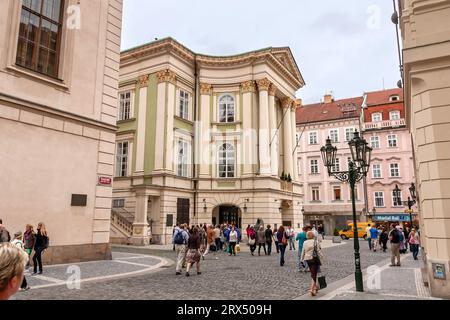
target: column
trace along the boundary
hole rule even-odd
[[[165,157],[165,171],[173,172],[175,167],[174,162],[174,119],[176,99],[176,74],[168,70],[167,69],[165,76],[165,80],[168,84],[167,89],[167,104],[166,113],[167,117],[166,122],[166,134]]]
[[[276,107],[275,102],[275,98],[277,87],[272,84],[269,89],[269,114],[270,134],[270,138],[269,143],[271,143],[270,147],[271,163],[271,172],[272,176],[279,177],[278,158],[278,151],[279,135],[277,129],[278,124],[277,117]]]
[[[269,98],[268,91],[271,84],[270,80],[266,79],[258,80],[257,82],[259,93],[259,155],[260,175],[267,176],[271,175],[271,162],[269,143],[270,145],[270,138],[269,129],[270,125],[269,120]]]
[[[148,82],[149,76],[145,75],[139,78],[139,92],[136,94],[139,94],[139,106],[137,130],[136,147],[136,167],[135,169],[136,173],[144,173],[144,163],[145,141],[146,124],[147,104],[147,100]]]
[[[200,106],[199,110],[200,114],[199,134],[197,137],[197,149],[198,153],[197,158],[198,163],[200,166],[200,177],[210,177],[210,164],[212,163],[211,154],[211,138],[210,131],[211,109],[211,104],[212,84],[202,83],[200,85]]]
[[[241,160],[243,164],[243,169],[242,176],[244,177],[253,175],[253,165],[256,164],[256,155],[255,153],[256,137],[257,139],[256,132],[253,127],[253,120],[252,122],[253,115],[252,110],[253,100],[253,96],[255,92],[255,85],[254,81],[248,81],[241,84],[241,90],[243,94],[243,117],[242,122],[243,132],[243,136],[242,155]]]
[[[135,220],[133,224],[133,234],[131,238],[131,243],[134,245],[139,245],[144,246],[149,244],[148,231],[149,227],[147,219],[148,201],[148,195],[145,194],[145,191],[136,191],[136,201]]]
[[[292,135],[291,108],[293,100],[289,98],[283,98],[282,101],[283,113],[284,117],[283,121],[284,145],[284,171],[286,175],[290,174],[292,178],[293,174],[293,165],[292,156],[293,148]]]
[[[155,151],[155,171],[162,171],[164,168],[164,147],[165,139],[164,141],[165,133],[166,104],[167,83],[165,81],[165,71],[157,72],[157,83],[158,81],[157,90],[157,99],[156,122],[156,128]]]
[[[295,100],[291,109],[291,119],[292,127],[293,147],[293,153],[295,149],[295,152],[293,156],[293,173],[292,177],[293,181],[298,181],[298,153],[299,149],[297,146],[297,141],[296,136],[297,132],[296,117],[296,112],[297,108],[301,105],[301,100]]]

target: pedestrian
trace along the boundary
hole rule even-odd
[[[378,231],[375,225],[372,225],[371,229],[370,229],[371,247],[372,248],[375,253],[377,249]]]
[[[404,231],[405,241],[404,240],[405,244],[405,252],[409,251],[408,250],[410,235],[410,233],[411,231],[409,227],[406,227]],[[411,251],[412,253],[412,250]]]
[[[0,221],[0,243],[9,242],[11,241],[11,237],[9,231],[3,226],[3,222],[1,218]]]
[[[322,237],[324,240],[325,236],[324,228],[323,224],[320,224],[318,227],[318,232]]]
[[[371,228],[371,224],[368,224],[368,225],[365,230],[366,239],[368,242],[370,252],[372,250],[372,246],[371,231],[370,233]]]
[[[406,252],[406,248],[405,244],[406,240],[404,232],[402,227],[398,227],[398,229],[400,233],[400,246],[399,251],[400,249],[400,254],[405,254]]]
[[[215,240],[215,244],[217,252],[220,252],[221,248],[222,250],[221,239],[221,230],[219,225],[216,225],[215,229],[214,230]]]
[[[401,266],[400,257],[400,232],[396,227],[393,223],[392,228],[392,229],[389,234],[389,238],[391,246],[391,267],[399,266],[400,267]],[[397,262],[396,264],[396,260],[397,258]]]
[[[38,272],[38,265],[39,267],[39,274],[43,273],[42,259],[42,255],[49,246],[49,239],[45,224],[43,223],[39,223],[37,229],[37,233],[35,238],[35,242],[34,249],[35,252],[33,257],[34,269],[33,275],[36,275]]]
[[[296,241],[298,241],[298,247],[297,264],[297,268],[299,272],[307,272],[309,268],[306,261],[302,260],[302,251],[304,243],[307,239],[307,234],[311,229],[310,227],[306,226],[302,229],[302,232],[299,232],[296,237]]]
[[[280,252],[280,266],[284,266],[285,262],[285,257],[284,259],[285,253],[285,251],[288,244],[288,239],[289,237],[283,226],[280,226],[278,229],[277,235],[279,248]]]
[[[235,226],[233,225],[231,228],[230,232],[228,233],[229,251],[229,255],[232,256],[232,255],[236,256],[236,246],[239,242],[239,238],[238,233]]]
[[[16,293],[19,289],[23,281],[24,273],[28,258],[27,254],[22,250],[21,250],[14,245],[8,242],[2,242],[0,245],[0,300],[7,300]]]
[[[14,245],[19,249],[25,252],[26,252],[24,246],[23,239],[23,235],[21,231],[19,231],[15,233],[14,238],[15,239],[10,242]],[[26,291],[30,289],[30,288],[27,283],[27,281],[25,276],[24,274],[23,279],[20,289],[21,287],[21,291]]]
[[[417,234],[416,229],[413,228],[409,234],[409,241],[410,249],[413,254],[413,256],[414,260],[418,260],[418,256],[420,244],[420,237],[418,233]]]
[[[199,231],[196,227],[192,229],[192,233],[188,240],[188,247],[187,245],[188,251],[186,257],[187,266],[186,271],[186,277],[190,276],[189,272],[193,264],[196,264],[197,271],[197,275],[201,275],[200,266],[201,255],[200,251],[201,243],[199,235]]]
[[[292,247],[294,251],[296,250],[295,247],[295,234],[294,230],[290,225],[286,231],[289,237],[288,239],[289,241],[289,250],[292,250]]]
[[[221,249],[226,252],[227,250],[227,238],[225,234],[225,227],[222,223],[220,230],[221,228]]]
[[[255,231],[253,226],[250,226],[247,231],[247,235],[249,240],[248,239],[248,243],[250,247],[250,251],[252,256],[254,256],[254,252],[256,249],[256,231]]]
[[[272,245],[273,235],[272,230],[270,225],[268,225],[266,230],[265,231],[265,236],[267,248],[267,252],[270,257],[272,250]]]
[[[256,242],[258,246],[258,256],[260,256],[261,248],[262,247],[264,248],[264,252],[266,256],[267,255],[266,246],[266,241],[264,227],[261,225],[257,233]]]
[[[380,244],[381,246],[382,244],[382,248],[383,252],[386,252],[387,248],[387,244],[389,237],[385,227],[382,228],[379,238]]]
[[[175,232],[178,227],[179,229],[179,223],[177,223],[176,226],[173,227],[172,234],[172,239],[174,236]],[[177,250],[176,249],[175,247],[175,243],[173,243],[173,251]]]
[[[311,296],[316,296],[318,291],[317,280],[318,269],[321,264],[322,266],[323,260],[323,256],[320,245],[319,241],[315,240],[313,232],[309,231],[307,234],[307,240],[304,242],[302,250],[301,260],[307,262],[310,270],[312,279],[310,288],[310,292]]]
[[[177,259],[176,268],[176,275],[181,275],[183,265],[185,264],[186,255],[187,251],[187,246],[189,238],[189,233],[185,230],[186,226],[183,224],[176,228],[173,238],[173,243],[175,246]]]
[[[36,238],[35,232],[33,230],[33,226],[29,224],[27,224],[26,227],[26,229],[24,233],[24,248],[29,257],[29,258],[27,265],[27,269],[30,265],[31,257],[31,253],[34,247]]]
[[[275,247],[278,255],[280,253],[279,244],[277,236],[278,229],[276,226],[273,231],[273,238],[275,245]]]
[[[228,226],[228,223],[225,227],[224,225],[224,229],[225,245],[225,250],[226,252],[230,252],[229,236],[230,230],[231,232],[231,227]]]

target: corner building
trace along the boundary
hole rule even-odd
[[[295,147],[295,111],[299,104],[295,99],[296,93],[305,83],[289,48],[270,48],[232,56],[220,57],[197,54],[169,37],[122,52],[120,68],[118,134],[116,144],[116,169],[114,181],[112,223],[113,241],[144,245],[149,242],[166,244],[171,242],[173,227],[176,223],[206,224],[235,223],[242,229],[261,218],[265,224],[301,226],[302,188],[298,181],[297,160],[293,155]],[[279,179],[284,173],[292,178],[291,182]]]

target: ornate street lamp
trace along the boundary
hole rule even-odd
[[[409,187],[410,195],[410,196],[407,201],[402,201],[401,196],[401,191],[397,184],[393,191],[398,204],[403,206],[408,207],[408,212],[410,216],[410,228],[413,228],[413,221],[412,214],[413,212],[412,207],[417,203],[417,199],[416,188],[414,183],[412,183],[410,189]]]
[[[354,244],[355,266],[355,277],[356,289],[359,293],[364,291],[363,284],[363,278],[361,268],[361,262],[359,250],[359,242],[357,226],[356,206],[355,197],[355,189],[356,183],[362,180],[368,173],[370,166],[372,147],[371,149],[365,139],[361,138],[358,131],[355,131],[353,139],[349,143],[352,156],[352,161],[349,162],[349,171],[335,171],[333,170],[336,160],[337,147],[332,146],[330,137],[326,140],[326,144],[321,150],[323,161],[328,170],[329,175],[334,177],[343,182],[349,182],[351,189],[353,213]]]

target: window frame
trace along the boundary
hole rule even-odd
[[[176,162],[177,170],[177,176],[187,178],[189,177],[189,162],[190,146],[189,142],[183,139],[178,139],[177,142],[177,164]],[[180,154],[180,150],[183,150],[183,154]],[[180,149],[180,144],[182,144],[182,145]],[[182,162],[184,158],[185,162]],[[181,173],[180,171],[181,168]]]
[[[187,120],[191,119],[190,118],[190,103],[191,95],[187,90],[180,88],[178,91],[178,101],[177,116],[182,119]]]
[[[390,111],[389,114],[389,119],[392,121],[400,120],[401,118],[401,112],[398,110],[393,110],[395,111]],[[396,119],[393,118],[394,113],[396,115],[398,115],[398,118]]]
[[[398,146],[398,135],[396,134],[388,134],[387,139],[388,147],[391,148],[397,148]],[[395,146],[391,145],[391,141],[395,141]],[[391,139],[391,137],[395,137],[395,140]]]
[[[119,105],[118,116],[118,121],[124,121],[129,120],[133,118],[133,109],[134,91],[132,90],[124,90],[119,92],[119,97],[118,101]],[[125,112],[121,109],[123,108],[122,103],[122,95],[124,94],[128,94],[130,95],[129,100],[129,112],[128,117],[127,119],[123,118],[122,117],[122,116]]]
[[[378,123],[383,121],[383,114],[380,112],[376,112],[371,114],[371,118],[373,123]],[[375,117],[378,116],[380,117],[380,120],[378,121],[376,121]]]
[[[332,143],[339,143],[340,137],[339,133],[339,129],[330,129],[328,133]],[[332,132],[336,134],[336,139],[333,139]]]
[[[311,201],[314,202],[318,202],[322,201],[320,199],[320,187],[316,186],[312,186],[311,189]],[[317,196],[317,199],[315,199],[315,192]]]
[[[319,160],[317,159],[310,159],[310,174],[320,174],[319,167]],[[315,167],[317,172],[314,172],[313,168]],[[317,164],[313,165],[313,161],[317,162],[315,163]]]
[[[129,170],[130,168],[129,164],[130,156],[130,148],[131,144],[129,141],[125,140],[124,141],[120,141],[116,142],[116,160],[115,177],[118,178],[128,177],[129,175]],[[123,152],[124,148],[123,145],[126,144],[127,148],[126,147],[127,152],[125,153]],[[125,164],[125,170],[123,167],[124,162]],[[121,147],[118,146],[120,145]],[[119,151],[121,150],[122,152]]]
[[[222,124],[226,124],[235,123],[237,114],[236,109],[236,97],[229,93],[225,93],[227,94],[223,94],[218,98],[217,103],[218,103],[217,110],[218,110],[217,115],[217,122]],[[233,102],[233,121],[229,121],[228,111],[229,105],[225,103],[226,108],[225,111],[225,121],[221,121],[221,109],[222,103],[221,101],[226,98],[231,98]]]
[[[389,170],[390,178],[399,178],[401,177],[400,170],[400,165],[397,161],[396,163],[390,163],[389,166]],[[395,165],[397,166],[398,175],[392,175],[393,170],[392,166]]]
[[[345,138],[345,142],[350,142],[353,138],[355,130],[356,132],[355,128],[351,127],[353,128],[348,127],[344,129]],[[351,130],[350,137],[349,141],[348,139],[347,141],[347,134],[349,130]]]
[[[381,179],[383,178],[382,171],[382,164],[374,164],[376,163],[372,164],[372,179]],[[380,175],[378,178],[375,174],[375,166],[379,166],[379,171]]]
[[[374,194],[374,207],[377,208],[385,208],[385,203],[384,192],[382,191],[375,191]],[[382,199],[382,205],[377,205],[377,199]],[[377,197],[377,194],[381,195],[381,197]]]
[[[381,144],[380,137],[378,136],[371,136],[370,139],[370,145],[374,150],[381,149]],[[378,142],[378,147],[375,147],[373,143],[375,137]]]
[[[398,203],[396,201],[395,191],[391,191],[392,201],[392,207],[398,208],[403,207],[403,204],[401,203],[402,202]],[[400,199],[402,199],[402,192],[400,189]]]
[[[311,131],[309,132],[308,133],[308,145],[318,145],[319,143],[319,135],[318,131]],[[315,134],[315,143],[312,143],[311,140],[312,134]]]
[[[333,186],[333,201],[343,201],[342,190],[341,186]],[[336,195],[336,191],[339,190],[339,199],[337,199]]]
[[[237,177],[236,162],[236,148],[234,144],[230,142],[222,142],[218,148],[217,175],[219,179],[232,179]],[[232,159],[233,161],[233,166],[232,177],[230,174],[230,170],[229,172],[228,167],[230,167],[229,162],[230,161],[228,153],[228,152],[232,151],[233,155]],[[225,175],[223,178],[221,175],[222,171],[220,169],[221,166],[225,166],[225,172],[224,170]],[[225,164],[221,164],[221,159],[225,159]],[[226,145],[232,147],[229,149],[225,149]],[[226,152],[225,157],[222,156],[224,151]]]
[[[331,172],[339,172],[341,168],[340,163],[341,165],[340,158],[336,157],[334,164],[331,168]]]

